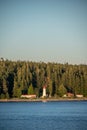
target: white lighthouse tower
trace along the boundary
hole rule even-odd
[[[46,97],[46,86],[43,86],[43,96],[41,97]]]

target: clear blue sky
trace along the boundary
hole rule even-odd
[[[87,64],[87,0],[0,0],[0,57],[1,57],[13,60],[27,60],[32,61],[57,62],[64,63],[66,62],[74,64],[78,64],[83,63]]]

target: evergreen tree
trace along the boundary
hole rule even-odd
[[[28,89],[28,94],[34,94],[34,90],[32,84],[31,84]]]
[[[61,84],[58,89],[58,94],[61,98],[64,94],[67,94],[67,91],[63,84]]]
[[[7,85],[6,79],[3,79],[3,93],[5,96],[3,97],[8,98],[9,98],[8,90]]]

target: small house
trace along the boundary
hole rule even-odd
[[[78,98],[82,98],[83,96],[84,95],[77,94],[76,97]]]
[[[21,95],[21,98],[36,98],[36,97],[35,93],[34,95]]]

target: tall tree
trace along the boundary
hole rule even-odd
[[[28,94],[34,94],[34,90],[32,84],[31,84],[28,89]]]
[[[7,85],[6,79],[3,79],[3,93],[7,99],[8,98],[9,98]]]
[[[61,98],[64,94],[67,94],[67,91],[63,84],[61,84],[58,89],[58,94]]]

